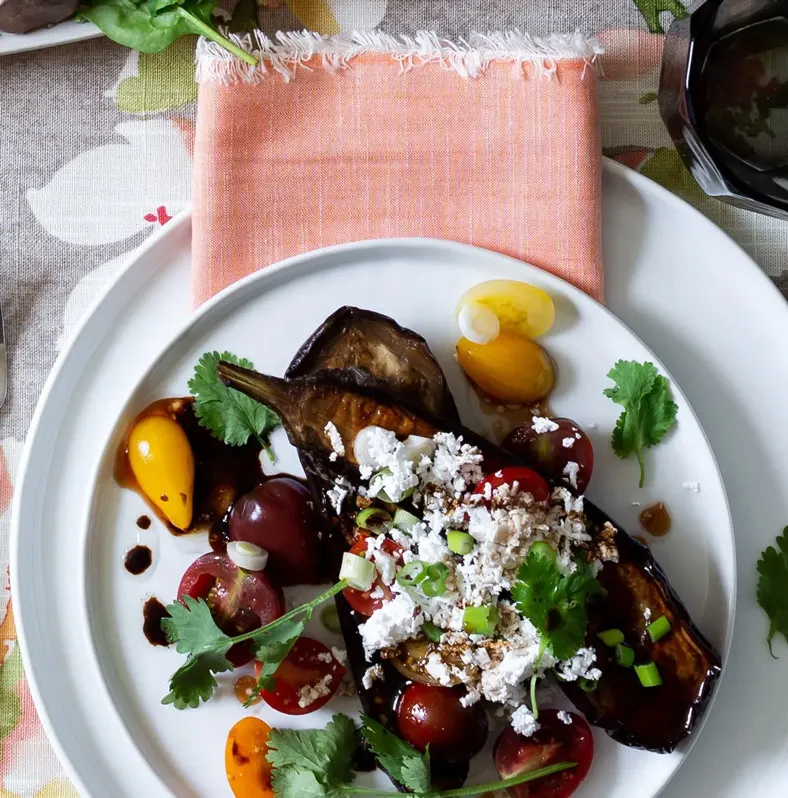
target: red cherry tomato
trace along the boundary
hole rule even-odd
[[[578,468],[576,479],[577,489],[580,493],[585,492],[593,474],[594,460],[593,446],[586,433],[572,420],[565,418],[550,419],[558,426],[554,431],[538,433],[534,430],[531,423],[526,423],[516,428],[508,435],[503,444],[506,449],[523,457],[526,461],[560,482],[566,480],[564,472],[568,463],[573,462],[577,464]],[[565,446],[563,441],[572,442],[570,446]]]
[[[228,529],[231,540],[251,542],[268,551],[268,573],[282,586],[319,582],[319,553],[318,549],[317,524],[310,492],[304,485],[294,479],[286,477],[275,477],[265,481],[237,499],[234,503],[228,521]]]
[[[397,726],[402,738],[418,749],[424,751],[429,745],[430,755],[445,761],[456,761],[469,759],[482,749],[487,739],[488,725],[486,712],[479,703],[464,708],[460,701],[464,694],[464,689],[411,683],[404,691],[397,707]]]
[[[269,623],[282,615],[284,611],[284,599],[280,589],[271,584],[264,572],[245,572],[223,554],[208,553],[198,558],[184,573],[176,594],[179,599],[186,595],[196,599],[204,599],[210,608],[212,616],[221,630],[231,636],[242,634]],[[228,659],[237,667],[247,663],[253,659],[253,652],[247,643],[232,646],[228,653]]]
[[[343,594],[353,610],[365,616],[370,616],[392,598],[392,592],[389,587],[382,583],[380,579],[376,579],[369,591],[362,591],[352,588],[345,588]],[[399,561],[401,560],[403,548],[393,541],[386,539],[381,546],[382,550]],[[358,538],[350,550],[352,554],[363,556],[367,548],[368,534]],[[377,591],[378,595],[374,599],[371,594]]]
[[[511,798],[567,798],[574,793],[589,771],[593,757],[594,747],[592,732],[587,722],[579,715],[570,712],[566,713],[573,722],[566,724],[559,718],[556,710],[545,709],[539,712],[538,721],[540,728],[530,737],[521,736],[510,726],[499,736],[494,748],[494,762],[501,778],[509,778],[559,762],[567,761],[577,763],[575,767],[534,781],[508,788]]]
[[[477,486],[473,492],[477,494],[485,492],[488,483],[493,491],[504,484],[512,486],[517,481],[520,491],[530,493],[536,502],[546,502],[551,492],[547,483],[537,472],[524,467],[516,466],[508,466],[487,476]]]
[[[347,671],[333,656],[330,650],[323,643],[307,637],[300,637],[287,656],[280,664],[274,676],[275,686],[272,691],[262,690],[260,694],[271,707],[285,714],[296,715],[307,714],[324,706],[337,691]],[[257,661],[255,667],[258,678],[263,666]]]

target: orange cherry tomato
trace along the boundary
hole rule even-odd
[[[271,783],[271,775],[272,765],[267,761],[268,740],[271,729],[267,724],[258,718],[250,716],[244,718],[234,725],[228,735],[225,751],[225,767],[229,784],[235,798],[274,798],[274,792]]]

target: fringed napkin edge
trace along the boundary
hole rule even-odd
[[[196,54],[196,80],[198,84],[217,83],[228,85],[239,82],[258,83],[275,74],[287,82],[294,78],[299,68],[313,69],[316,58],[325,70],[335,72],[346,69],[357,56],[373,54],[389,55],[398,64],[401,74],[421,65],[430,64],[455,71],[464,78],[480,78],[491,64],[511,63],[514,76],[524,76],[526,63],[535,66],[539,75],[550,78],[556,74],[558,62],[566,60],[582,60],[585,68],[598,69],[598,59],[604,49],[597,39],[580,33],[556,34],[541,38],[517,30],[473,35],[455,42],[428,31],[421,31],[412,36],[395,36],[377,31],[355,31],[349,34],[326,36],[309,31],[276,33],[274,41],[257,29],[251,34],[227,34],[232,41],[257,59],[257,66],[249,65],[210,40],[199,38]]]

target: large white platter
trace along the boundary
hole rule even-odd
[[[22,644],[33,691],[48,729],[72,774],[87,795],[108,795],[199,794],[191,768],[178,759],[183,740],[163,733],[148,696],[148,675],[127,669],[130,636],[140,624],[108,622],[124,606],[112,574],[122,575],[111,548],[115,544],[113,527],[87,530],[86,519],[97,464],[138,381],[188,316],[189,221],[182,219],[169,225],[100,301],[53,373],[32,427],[14,511],[12,582]],[[788,327],[783,301],[746,257],[712,225],[646,180],[614,167],[606,175],[606,250],[610,307],[646,336],[697,407],[722,461],[742,548],[747,552],[743,574],[751,591],[754,553],[773,537],[788,514],[788,499],[778,479],[765,467],[779,463],[779,442],[787,430],[778,404],[786,372],[785,357],[771,350],[767,359],[752,340],[768,344],[767,325]],[[655,482],[682,519],[698,522],[669,538],[656,550],[681,594],[713,641],[723,647],[734,583],[730,550],[717,545],[725,536],[724,500],[712,501],[720,486],[682,399],[689,454],[672,444],[653,458]],[[748,659],[732,688],[729,674],[698,749],[707,752],[706,764],[682,773],[672,794],[731,794],[756,778],[766,785],[779,755],[746,768],[750,737],[758,747],[775,736],[788,702],[777,690],[764,694],[759,686],[785,679],[785,667],[772,665],[761,640],[765,626],[749,595],[743,605],[747,623],[734,639],[734,655]],[[206,346],[226,346],[257,360],[259,366],[280,371],[292,353],[292,346],[266,348],[264,321],[252,350],[231,327],[247,310],[227,317],[220,342],[214,316],[229,309],[215,303],[194,329],[151,374],[133,400],[135,407],[157,394],[180,391],[193,355]],[[423,247],[433,263],[449,252],[455,260],[447,295],[493,269],[552,284],[549,278],[491,255],[453,246],[415,243],[408,261]],[[652,795],[683,756],[657,757],[615,747],[598,760],[608,769],[630,771],[620,795]],[[584,361],[594,359],[590,352],[573,352],[571,372],[565,346],[575,334],[570,324],[551,340],[570,377],[556,400],[557,409],[599,424],[599,437],[616,413],[601,397],[578,409],[569,405],[574,382],[586,384]],[[606,506],[627,525],[637,511],[627,503],[639,499],[627,465],[602,456],[595,491],[609,496]],[[446,342],[441,342],[438,318],[452,302],[417,297],[397,307],[394,314],[434,340],[445,365],[452,369]],[[392,311],[378,276],[358,270],[344,292],[323,280],[326,313],[345,300]],[[269,314],[286,340],[298,341],[323,315],[281,314],[280,303]],[[169,654],[133,645],[140,656],[157,654],[149,678],[157,687],[170,666]],[[168,548],[169,540],[162,535],[155,589],[164,591],[164,561],[189,555]],[[615,357],[645,356],[637,341],[617,332]],[[588,299],[562,288],[583,319]],[[269,277],[273,291],[288,291],[284,270]],[[181,737],[187,737],[206,707],[183,722]],[[252,281],[225,303],[247,302]],[[684,480],[701,482],[700,495],[681,490]],[[614,794],[590,783],[586,794]],[[605,484],[609,474],[620,481],[615,493]],[[733,735],[731,718],[748,733]],[[99,489],[97,512],[108,506]],[[746,320],[746,332],[735,329],[738,317]],[[122,503],[109,519],[125,517]],[[219,748],[211,751],[221,776]],[[98,611],[96,600],[115,597]],[[758,397],[758,413],[752,410],[750,396]],[[743,315],[730,316],[734,300]],[[697,520],[693,500],[705,509]],[[126,580],[123,590],[141,589]],[[381,266],[385,278],[394,263]],[[219,713],[238,710],[216,705]],[[95,608],[89,621],[84,607]],[[93,657],[95,639],[100,665]]]
[[[67,20],[53,26],[47,27],[24,34],[13,34],[0,32],[0,56],[8,54],[46,48],[63,44],[72,43],[98,37],[104,34],[91,23]]]

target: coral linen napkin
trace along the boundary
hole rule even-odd
[[[332,244],[372,238],[422,236],[456,240],[502,252],[554,272],[601,300],[603,287],[601,255],[600,192],[601,155],[594,60],[600,51],[597,43],[576,33],[539,40],[517,32],[479,36],[455,45],[425,33],[412,38],[373,33],[326,38],[313,34],[279,34],[275,43],[261,34],[237,39],[261,59],[255,70],[204,40],[198,47],[197,79],[200,84],[195,152],[194,230],[194,300],[198,304],[245,275],[287,257]]]

